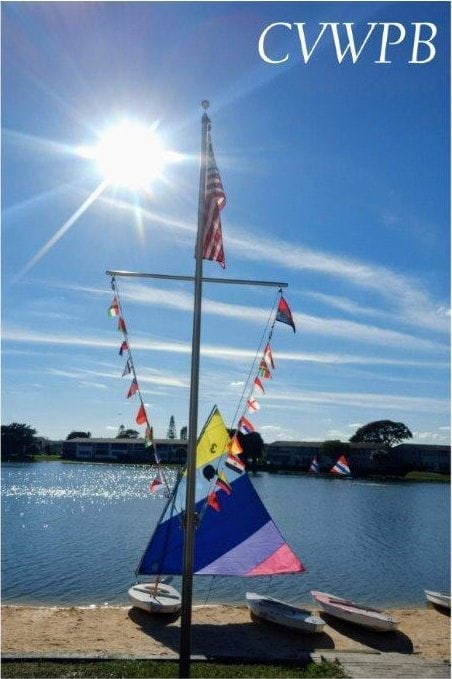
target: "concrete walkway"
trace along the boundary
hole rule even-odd
[[[413,655],[390,652],[368,652],[364,653],[354,652],[337,652],[331,651],[313,655],[313,660],[317,662],[326,661],[339,663],[348,676],[354,679],[426,679],[451,678],[451,667],[449,662],[445,662],[423,659]]]

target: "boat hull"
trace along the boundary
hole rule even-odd
[[[370,630],[380,632],[387,632],[396,631],[398,625],[398,621],[380,610],[361,605],[334,595],[316,591],[312,591],[311,594],[321,611],[352,624],[358,625]]]
[[[424,589],[427,600],[435,605],[450,609],[451,609],[451,596],[443,592],[439,592],[427,590]]]
[[[314,615],[309,611],[291,605],[273,598],[272,597],[262,596],[252,592],[246,592],[246,601],[251,613],[257,617],[270,622],[306,633],[321,633],[326,623],[319,617]]]
[[[129,588],[128,593],[129,600],[133,607],[138,608],[152,614],[174,614],[180,611],[182,603],[180,594],[173,586],[163,583],[159,583],[152,582],[148,583],[142,583],[136,584]]]

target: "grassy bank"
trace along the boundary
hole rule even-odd
[[[44,661],[9,661],[2,660],[2,677],[22,679],[46,677],[60,678],[119,677],[135,678],[168,677],[178,677],[178,662],[168,661],[126,660],[72,662]],[[319,664],[311,663],[307,665],[287,664],[271,665],[200,662],[193,662],[191,666],[191,676],[202,678],[259,677],[273,678],[274,677],[313,678],[334,677],[338,678],[347,676],[337,664],[327,662]]]

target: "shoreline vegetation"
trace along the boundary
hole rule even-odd
[[[379,474],[368,475],[361,477],[351,477],[351,481],[355,478],[362,478],[371,480],[390,481],[431,482],[446,483],[450,483],[451,478],[449,474],[444,474],[435,472],[419,471],[412,471],[402,476]],[[11,462],[51,462],[58,461],[70,464],[76,463],[93,464],[128,464],[123,462],[85,461],[64,459],[58,454],[38,454],[31,458],[12,460],[8,460]],[[267,467],[263,465],[257,465],[256,473],[265,472],[272,474],[303,475],[312,476],[311,472],[294,469],[287,469],[271,467]],[[319,474],[319,478],[335,478],[328,474]],[[128,463],[145,466],[149,466],[149,463],[141,462]],[[177,467],[178,465],[168,463],[164,466],[173,467]],[[251,476],[255,472],[250,471]]]
[[[192,655],[207,659],[197,664],[192,676],[225,677],[255,676],[270,677],[343,677],[335,664],[307,664],[311,655],[329,651],[358,653],[393,652],[415,655],[423,659],[450,663],[450,614],[426,603],[425,608],[389,610],[400,621],[398,631],[386,634],[371,632],[329,617],[323,634],[302,634],[268,623],[253,620],[247,608],[243,606],[207,605],[194,607],[192,623]],[[180,618],[162,619],[129,607],[76,607],[64,608],[2,605],[2,675],[10,677],[61,676],[175,676],[179,648]],[[118,670],[106,673],[105,662],[115,661]],[[61,674],[62,664],[58,659],[64,658],[68,674]],[[79,665],[82,669],[75,671],[74,667]],[[93,659],[105,661],[93,663]]]

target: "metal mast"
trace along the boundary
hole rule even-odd
[[[187,469],[187,484],[184,529],[185,529],[183,563],[181,625],[179,668],[179,677],[190,677],[192,602],[193,574],[194,532],[196,526],[195,507],[196,459],[198,407],[200,345],[201,325],[202,287],[202,264],[203,236],[205,213],[205,203],[207,163],[207,138],[209,119],[206,112],[210,102],[203,101],[204,114],[202,115],[201,154],[198,213],[198,224],[196,246],[193,323],[192,343],[188,446]]]

